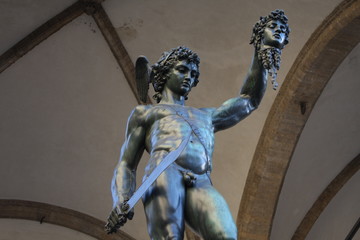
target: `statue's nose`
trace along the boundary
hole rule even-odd
[[[279,26],[277,26],[275,30],[275,32],[280,33],[284,33],[285,31]]]
[[[191,72],[190,71],[188,72],[187,73],[185,77],[188,81],[189,80],[193,77],[191,77]]]

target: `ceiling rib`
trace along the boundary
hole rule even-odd
[[[360,154],[349,163],[347,165],[332,181],[325,189],[317,199],[307,213],[296,230],[291,240],[304,240],[314,224],[320,215],[330,202],[333,198],[354,174],[360,169]]]
[[[1,199],[0,202],[0,218],[6,218],[23,219],[37,221],[41,223],[49,223],[61,226],[75,230],[101,240],[136,240],[129,235],[121,231],[119,231],[115,234],[108,235],[104,230],[105,222],[102,221],[88,215],[69,209],[60,207],[53,205],[42,203],[29,201]]]
[[[359,229],[360,227],[360,216],[357,221],[354,225],[352,229],[351,229],[349,233],[345,239],[346,240],[352,240],[355,235]]]
[[[360,0],[345,0],[331,13],[315,31],[298,56],[290,71],[287,75],[282,87],[273,104],[266,121],[254,155],[245,186],[237,218],[237,223],[240,239],[253,240],[266,240],[270,238],[272,224],[282,184],[290,161],[298,140],[314,105],[329,80],[342,61],[360,41]],[[304,102],[308,110],[303,111]]]
[[[136,99],[139,104],[144,104],[138,96],[136,86],[134,65],[131,60],[127,52],[115,30],[108,16],[100,4],[105,0],[80,0],[75,3],[36,29],[0,56],[0,73],[5,70],[40,43],[59,30],[64,26],[85,12],[90,15],[92,15],[101,31],[124,74],[125,77]],[[146,104],[151,104],[151,100],[148,95]]]
[[[78,1],[57,15],[46,22],[24,38],[0,56],[0,73],[7,69],[10,66],[36,46],[53,34],[59,30],[64,26],[82,14],[84,11],[83,3]]]
[[[135,70],[134,65],[129,55],[119,37],[107,14],[101,5],[102,4],[97,4],[95,11],[91,13],[108,44],[116,60],[121,68],[128,83],[139,104],[143,104],[138,95],[137,90],[135,76]],[[151,103],[149,96],[147,102]]]

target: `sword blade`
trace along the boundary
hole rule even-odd
[[[146,191],[152,184],[161,174],[164,171],[177,159],[188,143],[190,138],[190,133],[181,143],[178,147],[178,148],[168,153],[165,157],[140,186],[134,193],[131,198],[127,201],[128,206],[129,206],[125,213],[127,213],[132,209]]]

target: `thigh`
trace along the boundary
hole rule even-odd
[[[148,227],[148,231],[151,239],[183,239],[184,229],[184,214],[185,192],[182,175],[174,166],[170,166],[167,170],[165,170],[143,196],[143,201]]]
[[[200,234],[205,239],[214,239],[218,240],[223,239],[237,239],[237,229],[225,199],[221,195],[211,184],[209,179],[199,179],[193,188],[188,188],[186,192],[185,218],[190,227]]]

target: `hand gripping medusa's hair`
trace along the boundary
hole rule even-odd
[[[188,48],[183,46],[178,46],[180,47],[175,48],[168,52],[164,52],[157,63],[152,66],[152,75],[153,73],[152,83],[156,94],[152,97],[159,103],[162,97],[161,93],[167,80],[170,71],[175,65],[179,61],[186,60],[190,63],[194,63],[199,67],[200,60],[197,54]],[[196,86],[198,82],[199,72],[198,72],[193,86]]]

